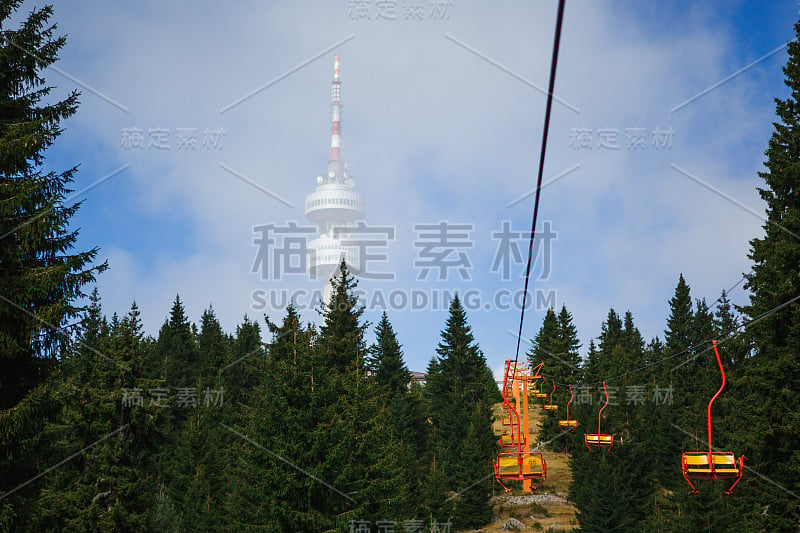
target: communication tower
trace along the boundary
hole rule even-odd
[[[305,198],[305,217],[318,226],[319,235],[308,244],[308,269],[310,277],[324,280],[323,301],[326,305],[330,300],[332,293],[330,279],[337,270],[343,257],[351,272],[358,274],[360,262],[360,250],[358,246],[346,246],[342,243],[347,241],[346,229],[364,218],[364,199],[355,189],[355,181],[347,166],[341,158],[341,139],[340,135],[341,113],[341,83],[339,77],[339,56],[334,57],[334,74],[331,91],[332,124],[330,157],[325,174],[316,178],[317,185],[315,190]]]

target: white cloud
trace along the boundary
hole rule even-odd
[[[539,92],[445,37],[449,34],[543,88],[547,83],[555,3],[508,2],[492,7],[480,2],[457,1],[448,20],[349,21],[346,2],[214,5],[192,2],[140,3],[134,8],[86,0],[56,12],[60,29],[70,35],[61,68],[131,109],[127,115],[84,89],[81,108],[64,135],[73,144],[86,143],[72,155],[77,160],[108,161],[108,170],[130,162],[130,196],[116,199],[120,212],[151,228],[163,219],[158,248],[142,245],[155,234],[108,234],[99,245],[112,264],[100,283],[105,308],[124,312],[136,297],[150,332],[155,333],[178,291],[194,321],[211,302],[229,332],[245,313],[261,318],[250,306],[251,290],[265,286],[249,273],[255,251],[251,244],[253,224],[303,222],[302,204],[327,160],[329,88],[333,51],[224,113],[218,110],[292,69],[339,40],[355,35],[336,51],[342,56],[344,158],[350,163],[367,202],[368,223],[397,226],[398,238],[390,249],[398,287],[436,289],[436,283],[414,283],[413,223],[444,221],[475,223],[472,281],[449,280],[448,288],[478,288],[486,295],[522,284],[503,283],[487,270],[496,244],[489,236],[507,218],[520,230],[530,225],[531,198],[509,209],[505,205],[534,187],[545,99]],[[554,107],[545,180],[580,162],[580,169],[543,190],[540,220],[551,220],[557,232],[552,278],[533,286],[554,289],[573,314],[585,348],[611,306],[621,313],[630,308],[646,339],[662,333],[669,298],[681,271],[698,297],[714,298],[748,269],[747,242],[760,232],[760,221],[670,168],[674,162],[759,212],[764,209],[753,189],[772,119],[771,90],[782,75],[757,67],[673,114],[669,110],[753,58],[738,60],[724,25],[709,26],[710,12],[695,10],[675,35],[655,34],[638,27],[643,21],[614,3],[588,2],[568,6],[555,94],[581,110],[579,114],[559,104]],[[122,127],[153,128],[225,128],[222,150],[177,151],[134,151],[119,147]],[[435,349],[447,310],[391,313],[411,368],[423,370]],[[469,313],[476,335],[493,369],[515,348],[514,339],[504,331],[517,328],[518,312],[477,311]],[[573,150],[569,138],[573,128],[598,129],[618,129],[619,150]],[[221,162],[295,205],[291,209],[223,170]],[[672,149],[655,151],[650,138],[655,127],[674,129]],[[625,130],[645,127],[648,140],[644,150],[625,149]],[[526,317],[526,339],[538,329],[543,313],[534,310]],[[86,206],[101,227],[108,212],[93,208],[90,194]],[[291,277],[282,287],[310,286]],[[66,88],[69,82],[53,76],[52,82]],[[185,257],[169,249],[188,250]]]

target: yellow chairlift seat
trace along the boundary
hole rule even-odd
[[[682,456],[682,470],[685,478],[692,488],[691,494],[697,494],[697,490],[689,479],[699,479],[712,481],[716,479],[735,478],[737,479],[725,493],[729,495],[743,475],[743,457],[737,458],[732,452],[711,452],[709,458],[709,452],[684,452]]]
[[[514,480],[519,481],[530,480],[539,482],[531,489],[537,489],[546,478],[547,469],[545,461],[541,452],[532,452],[519,451],[500,453],[494,465],[495,475],[499,483],[503,486],[506,491],[511,490],[503,484],[501,480]]]
[[[609,448],[613,446],[614,440],[614,434],[585,434],[585,444],[591,448],[591,446],[602,447],[608,446]]]
[[[536,390],[532,390],[531,395],[535,398],[539,399],[543,399],[548,397],[548,394],[540,389]]]
[[[727,477],[736,477],[741,473],[735,455],[729,452],[712,452],[710,462],[708,452],[685,452],[682,457],[683,468],[685,473],[698,478],[708,474],[709,479]]]
[[[577,426],[577,420],[572,420],[566,419],[568,420],[559,420],[558,422],[559,428],[563,431],[571,430],[575,430]]]
[[[535,375],[531,375],[530,380],[529,395],[536,398],[543,398],[548,395],[542,391],[544,381],[544,377],[539,375],[539,371],[544,363],[540,363],[535,369]],[[542,385],[538,384],[540,378],[542,381]]]
[[[719,477],[733,477],[737,476],[741,473],[741,469],[734,454],[729,452],[716,452],[712,454],[712,458],[715,474]]]
[[[544,410],[552,414],[556,413],[558,410],[558,405],[554,405],[546,404],[543,407]]]
[[[501,446],[506,447],[513,447],[524,446],[526,441],[524,436],[520,437],[515,434],[502,433],[501,436]]]

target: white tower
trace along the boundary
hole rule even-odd
[[[331,92],[332,123],[331,144],[331,154],[326,173],[317,177],[317,188],[305,199],[305,213],[307,218],[318,226],[319,236],[308,244],[308,268],[310,276],[324,279],[323,300],[326,305],[332,296],[330,279],[337,270],[343,256],[351,272],[357,273],[360,262],[359,247],[342,245],[341,230],[364,218],[364,204],[362,196],[355,191],[355,181],[348,173],[347,165],[341,160],[340,153],[341,144],[340,140],[341,92],[339,76],[339,56],[334,57],[334,75]]]

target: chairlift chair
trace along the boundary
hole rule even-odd
[[[498,455],[497,460],[494,465],[494,469],[496,478],[506,492],[510,490],[501,480],[511,480],[520,481],[531,480],[532,484],[537,481],[536,485],[531,487],[534,490],[538,488],[546,478],[547,470],[545,460],[541,452],[527,452],[519,450],[515,452],[505,452]]]
[[[599,412],[598,417],[598,429],[596,434],[585,434],[585,444],[592,452],[594,447],[602,448],[607,447],[606,453],[609,452],[614,443],[614,434],[604,434],[600,433],[600,424],[602,413],[605,408],[608,404],[608,396],[605,382],[603,382],[604,391],[606,396],[606,402]]]
[[[530,392],[533,397],[538,399],[542,399],[547,398],[548,394],[542,390],[543,385],[544,381],[544,377],[542,377],[542,384],[537,387],[535,383]]]
[[[551,378],[553,386],[553,388],[550,394],[550,403],[543,406],[543,409],[547,412],[551,414],[555,414],[558,410],[558,405],[552,403],[552,396],[555,390],[555,388],[554,379]]]
[[[571,383],[569,387],[571,394],[571,398],[567,405],[566,419],[558,421],[559,427],[562,431],[574,431],[577,426],[577,420],[571,420],[569,417],[569,406],[572,402],[574,398],[574,394],[572,390]]]
[[[734,453],[728,452],[714,452],[712,446],[711,407],[713,403],[725,387],[726,379],[720,356],[717,347],[717,340],[711,340],[718,365],[722,376],[722,383],[719,389],[709,402],[707,412],[708,442],[708,452],[683,452],[682,457],[682,474],[692,488],[691,495],[699,492],[689,479],[700,479],[712,481],[718,479],[736,479],[724,493],[730,495],[733,489],[743,476],[743,465],[744,455],[737,459]]]

